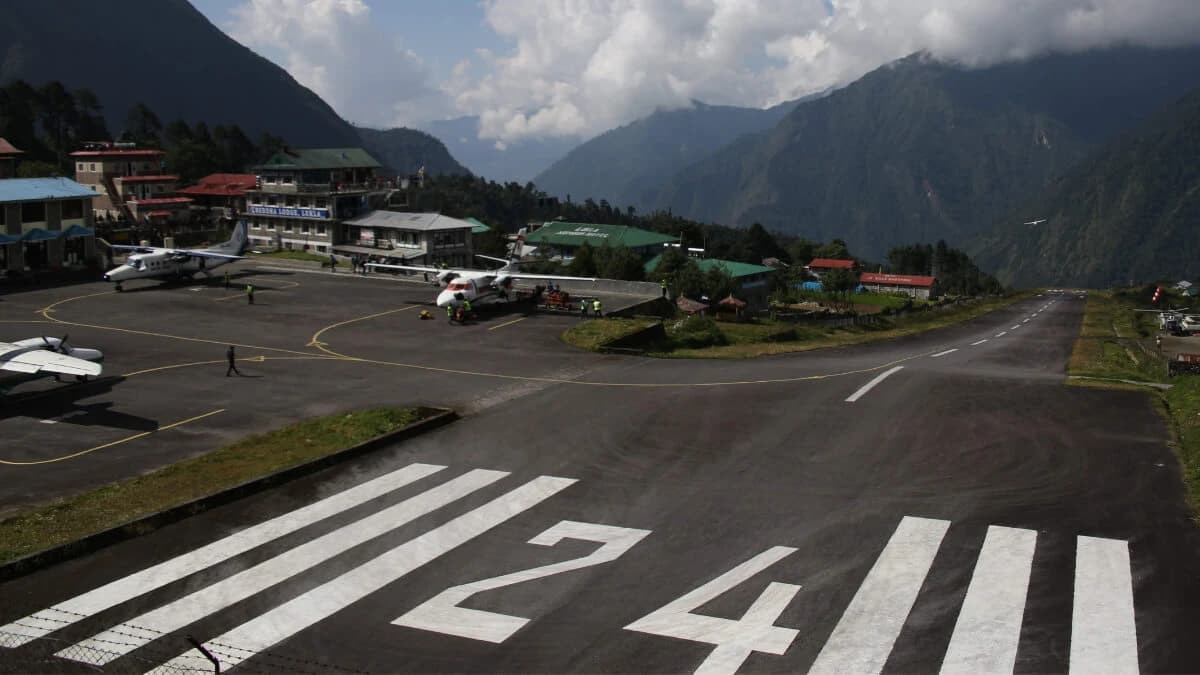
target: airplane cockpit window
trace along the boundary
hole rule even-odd
[[[448,285],[448,290],[456,290],[458,291],[467,290],[470,288],[470,284],[465,281],[458,281],[452,282]]]
[[[144,270],[146,264],[140,259],[133,259],[128,262],[129,266],[138,271]]]

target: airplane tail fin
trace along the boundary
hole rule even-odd
[[[245,220],[239,220],[229,240],[213,247],[213,250],[234,255],[242,255],[245,251],[248,245],[247,224]]]

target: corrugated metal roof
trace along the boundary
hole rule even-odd
[[[488,225],[472,217],[468,217],[463,220],[472,224],[472,234],[482,234],[490,231],[491,229]]]
[[[376,210],[343,222],[347,224],[362,227],[377,227],[424,231],[464,229],[469,229],[473,227],[471,223],[464,220],[449,217],[436,213],[417,213]]]
[[[4,138],[0,136],[0,155],[6,155],[25,154],[24,151],[17,148]]]
[[[320,148],[316,149],[292,149],[277,152],[259,168],[264,169],[338,169],[361,168],[381,168],[381,164],[362,148]]]
[[[622,245],[633,248],[656,245],[677,241],[678,237],[667,235],[632,227],[619,225],[554,221],[544,224],[541,228],[525,236],[525,241],[531,245],[580,246],[586,242],[593,246],[614,245]]]
[[[32,201],[56,199],[85,198],[93,198],[98,195],[87,187],[67,178],[17,178],[0,180],[0,202]]]
[[[774,268],[758,265],[719,259],[694,259],[692,259],[704,273],[716,267],[723,267],[732,278],[738,278],[773,272]],[[644,268],[647,274],[652,273],[662,258],[661,254],[647,261]]]
[[[853,269],[855,261],[851,260],[816,258],[809,263],[809,267],[840,269]]]

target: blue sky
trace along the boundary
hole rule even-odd
[[[1050,50],[1079,50],[1121,43],[1155,46],[1191,45],[1200,40],[1200,0],[687,0],[210,0],[191,0],[198,9],[233,38],[281,66],[352,122],[374,127],[415,126],[424,121],[468,115],[479,116],[479,136],[505,146],[528,138],[589,137],[646,115],[659,108],[684,107],[694,99],[713,104],[765,107],[848,83],[887,62],[921,50],[969,66],[1026,58]]]

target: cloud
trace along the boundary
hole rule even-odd
[[[299,82],[313,90],[345,118],[354,123],[380,127],[396,126],[450,112],[449,98],[441,91],[429,86],[430,75],[426,66],[418,56],[388,35],[386,28],[377,24],[364,0],[248,0],[232,10],[235,20],[230,29],[231,36],[249,47],[279,55],[280,64]]]
[[[487,0],[483,6],[487,23],[513,46],[504,53],[482,52],[483,73],[473,78],[460,71],[446,86],[460,112],[480,115],[481,136],[505,145],[527,137],[588,136],[631,121],[661,107],[687,106],[693,98],[708,103],[766,106],[849,82],[885,62],[923,49],[940,58],[975,66],[1025,58],[1051,50],[1072,51],[1123,43],[1152,46],[1175,46],[1200,42],[1200,0]]]

